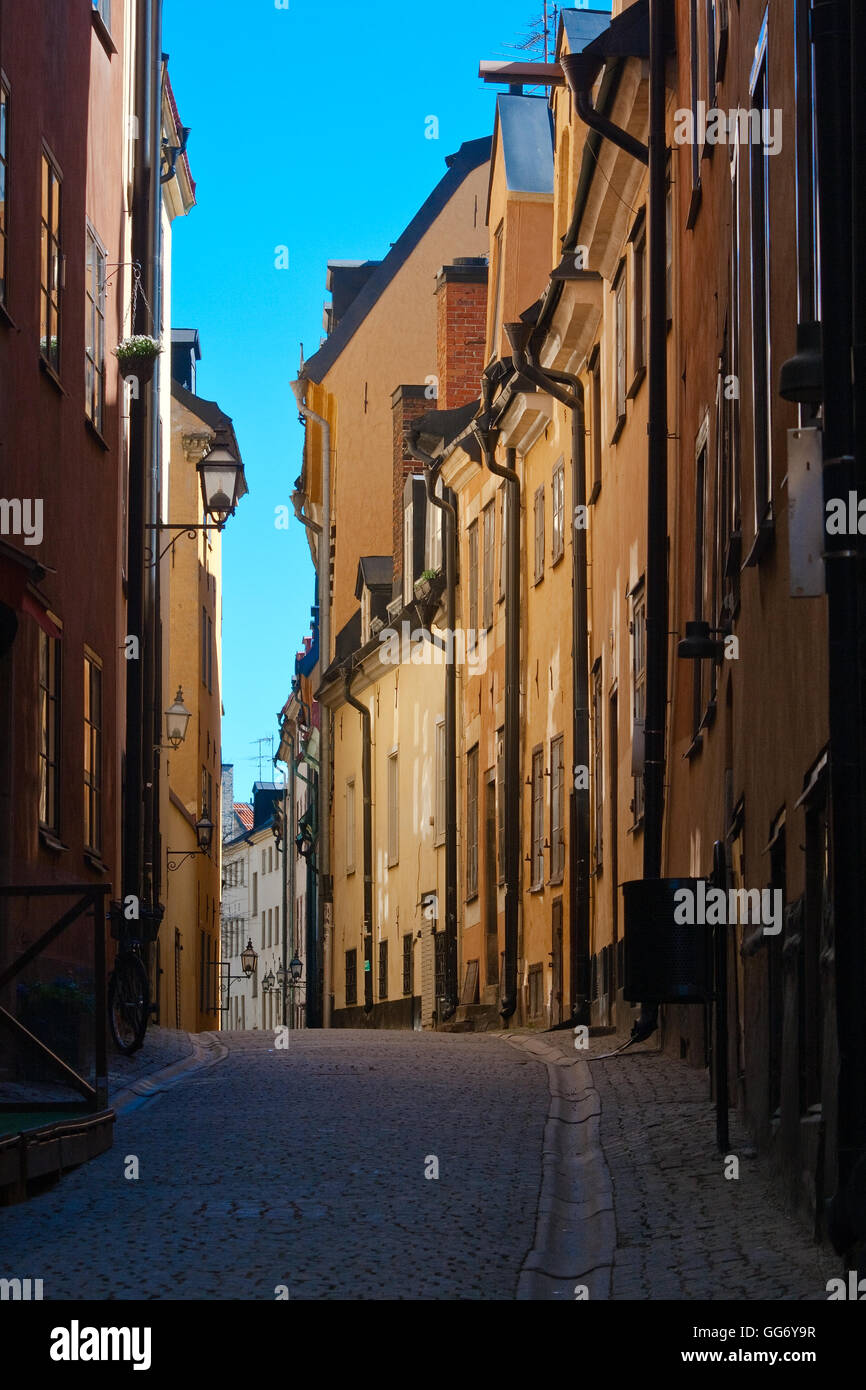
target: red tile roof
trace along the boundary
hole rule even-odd
[[[236,814],[242,823],[245,829],[250,830],[253,828],[253,808],[247,804],[243,803],[233,803],[233,808]]]

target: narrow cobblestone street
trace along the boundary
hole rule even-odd
[[[615,1215],[615,1239],[596,1257],[590,1299],[822,1299],[835,1263],[777,1209],[758,1161],[742,1157],[738,1181],[725,1180],[703,1076],[651,1050],[591,1063],[592,1083],[580,1102],[592,1123],[600,1110],[602,1150],[581,1154],[576,1124],[564,1124],[559,1170],[579,1164],[571,1201],[542,1191],[542,1154],[551,1155],[549,1071],[570,1078],[590,1073],[573,1052],[571,1034],[497,1036],[335,1031],[292,1035],[289,1050],[275,1050],[273,1034],[222,1034],[210,1052],[221,1059],[179,1076],[162,1092],[135,1098],[118,1116],[114,1148],[40,1197],[0,1214],[3,1265],[43,1279],[46,1299],[274,1299],[281,1284],[293,1299],[450,1299],[573,1298],[587,1223]],[[537,1220],[544,1209],[553,1211],[553,1247],[539,1248]],[[587,1162],[602,1176],[601,1194],[586,1202],[590,1174]],[[524,1266],[541,1275],[534,1287],[519,1281]],[[125,1177],[131,1155],[139,1160],[138,1180]],[[593,1052],[607,1051],[610,1039],[593,1039]],[[734,1130],[732,1152],[744,1141]]]

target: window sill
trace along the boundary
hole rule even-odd
[[[702,751],[703,743],[703,734],[699,729],[694,735],[692,741],[683,755],[683,758],[691,761]]]
[[[5,304],[0,301],[0,322],[9,327],[18,331],[18,326],[12,318]]]
[[[110,452],[110,446],[97,426],[92,421],[85,413],[85,424],[88,431],[95,439],[100,446],[106,453]]]
[[[562,886],[564,881],[564,874],[559,874],[561,875],[549,879],[547,886],[553,888]]]
[[[551,559],[551,568],[556,568],[564,559],[564,547],[563,550]]]
[[[641,365],[636,371],[633,379],[627,393],[627,398],[633,400],[638,394],[641,385],[646,375],[646,365]]]
[[[702,201],[702,189],[700,179],[694,186],[691,194],[686,222],[686,230],[692,230],[695,224]]]
[[[47,827],[41,826],[39,830],[39,838],[42,845],[46,848],[55,852],[68,852],[70,847],[65,844]]]
[[[92,18],[93,28],[109,58],[118,52],[113,40],[111,34],[102,17],[97,9],[92,9]]]
[[[544,574],[536,575],[533,581],[533,587],[535,587],[542,583],[544,578]]]
[[[617,419],[614,431],[610,440],[611,447],[616,444],[624,428],[626,420],[626,415],[624,411]]]
[[[479,895],[477,890],[466,896],[464,900],[465,904],[467,905],[478,900]]]
[[[108,872],[108,867],[101,858],[95,851],[84,849],[84,860],[90,868],[99,873],[104,874]]]
[[[602,489],[602,485],[600,479],[594,482],[587,504],[588,505],[594,505],[597,501]]]
[[[775,525],[771,504],[758,526],[755,537],[749,553],[741,567],[743,569],[757,566],[772,547],[774,542],[775,532]]]
[[[53,385],[60,394],[65,397],[68,394],[63,386],[59,376],[54,368],[43,355],[40,354],[39,361],[40,368],[45,376]]]
[[[530,894],[535,895],[543,894],[545,887],[544,883],[537,883],[530,886],[529,890]]]

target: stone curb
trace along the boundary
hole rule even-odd
[[[119,1116],[154,1099],[193,1072],[211,1067],[222,1061],[228,1054],[228,1048],[218,1040],[218,1036],[214,1033],[188,1034],[193,1050],[191,1055],[177,1061],[146,1077],[140,1079],[109,1100],[110,1108]]]
[[[547,1066],[550,1102],[542,1145],[542,1177],[533,1247],[524,1260],[517,1283],[517,1300],[575,1301],[575,1285],[585,1285],[589,1299],[610,1299],[616,1240],[616,1230],[612,1186],[600,1139],[601,1104],[586,1058],[570,1058],[538,1036],[506,1035],[502,1039]]]

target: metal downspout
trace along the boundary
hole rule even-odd
[[[446,989],[442,1018],[447,1020],[455,1014],[458,1001],[458,893],[457,870],[457,727],[456,704],[456,664],[452,645],[451,658],[446,654],[445,681],[445,881]],[[435,496],[435,481],[441,463],[419,449],[407,438],[407,451],[425,466],[424,475],[428,501],[443,512],[446,585],[446,625],[449,633],[454,633],[456,620],[456,546],[457,514],[455,506],[448,500]]]
[[[485,429],[476,422],[473,426],[489,471],[505,479],[507,490],[507,527],[505,621],[506,638],[504,775],[506,806],[515,809],[505,819],[505,971],[499,1014],[506,1020],[513,1016],[517,1007],[517,966],[519,931],[520,856],[521,804],[519,730],[520,704],[519,671],[520,610],[519,605],[520,541],[520,479],[515,467],[517,449],[507,448],[507,466],[499,465],[494,458],[499,429]]]
[[[317,898],[317,921],[316,986],[313,992],[313,1015],[327,1029],[331,1022],[332,927],[333,893],[330,863],[330,711],[321,705],[319,779],[319,832],[317,850],[319,877],[319,892]],[[330,621],[331,443],[331,433],[328,421],[305,404],[306,378],[290,383],[300,412],[305,418],[319,425],[322,431],[322,474],[323,520],[318,532],[319,624],[319,664],[321,677],[330,663]],[[296,515],[308,529],[315,531],[316,525],[301,515],[299,506],[295,504]],[[310,962],[308,962],[308,1014],[310,1007]],[[318,1006],[321,992],[321,1014]]]

